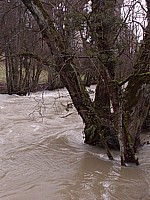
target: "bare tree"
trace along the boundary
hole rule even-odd
[[[34,59],[33,57],[29,56],[29,51],[31,55],[32,54],[36,54],[45,57],[49,54],[48,53],[46,46],[40,35],[35,22],[31,14],[26,12],[26,8],[21,1],[11,0],[13,1],[3,1],[3,8],[0,12],[1,16],[1,21],[0,25],[1,29],[0,38],[0,51],[3,56],[5,61],[6,71],[6,77],[8,92],[10,94],[16,93],[22,95],[36,90],[41,71],[42,71],[43,65],[42,63]]]
[[[92,10],[87,19],[87,15],[82,15],[87,23],[91,33],[91,37],[97,57],[96,59],[97,71],[99,79],[96,90],[96,94],[94,102],[90,99],[88,92],[82,83],[81,78],[76,66],[76,55],[74,52],[74,45],[71,43],[76,39],[70,35],[78,33],[78,27],[83,26],[83,21],[76,22],[74,30],[69,33],[71,24],[67,25],[71,18],[73,24],[75,20],[73,17],[68,18],[66,14],[67,7],[63,6],[62,13],[53,19],[53,8],[58,10],[60,5],[67,1],[61,1],[60,4],[53,6],[53,2],[50,2],[51,6],[50,15],[46,10],[43,5],[39,0],[21,0],[23,2],[32,14],[40,29],[44,41],[47,43],[55,69],[60,75],[61,80],[69,92],[75,106],[85,125],[84,134],[85,132],[85,142],[92,145],[101,144],[105,147],[109,159],[114,159],[110,151],[110,147],[119,147],[121,155],[121,163],[123,166],[127,162],[138,164],[138,160],[135,155],[135,150],[139,141],[139,135],[143,122],[146,117],[149,107],[150,94],[149,89],[149,80],[150,76],[149,69],[149,54],[150,48],[149,44],[150,30],[150,22],[147,27],[144,38],[144,42],[137,55],[133,71],[125,80],[117,80],[115,74],[116,67],[118,67],[117,51],[116,44],[120,30],[118,19],[115,9],[116,9],[116,1],[114,0],[105,1],[101,0],[98,1],[94,0],[92,2]],[[54,20],[60,21],[58,20],[63,16],[66,23],[63,21],[61,29]],[[149,21],[150,6],[148,1],[147,3],[148,11],[148,23]],[[123,89],[122,86],[126,83],[128,83],[127,87]],[[113,112],[112,114],[110,108],[112,103]],[[64,12],[66,16],[64,17]]]

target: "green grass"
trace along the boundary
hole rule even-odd
[[[5,72],[6,74],[5,65],[4,64],[0,63],[0,82],[6,83],[6,75]],[[39,82],[39,83],[43,83],[47,82],[48,78],[48,72],[47,71],[43,70],[40,75]]]
[[[4,82],[5,84],[6,80],[6,76],[5,71],[6,73],[4,64],[0,64],[0,82]]]
[[[44,70],[43,70],[40,75],[39,79],[39,83],[43,84],[41,83],[47,83],[48,79],[48,72]]]

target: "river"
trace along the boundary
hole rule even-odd
[[[150,200],[150,145],[143,146],[138,154],[140,162],[139,166],[120,167],[119,152],[113,152],[115,159],[114,161],[109,161],[104,151],[84,144],[82,132],[84,126],[79,116],[73,107],[66,111],[66,105],[71,103],[69,96],[65,89],[60,89],[62,90],[42,93],[36,93],[29,96],[5,95],[0,95],[0,200],[87,200]]]

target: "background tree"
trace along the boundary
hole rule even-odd
[[[45,44],[42,40],[41,36],[38,31],[37,26],[30,13],[25,12],[25,8],[22,2],[13,0],[11,1],[2,1],[1,4],[2,9],[0,15],[1,13],[1,22],[0,24],[1,28],[0,39],[0,43],[1,55],[3,55],[3,60],[5,61],[6,71],[6,77],[8,92],[10,94],[16,93],[17,94],[25,94],[31,91],[35,91],[37,87],[38,80],[43,67],[42,63],[32,58],[29,54],[34,54],[39,55],[45,58],[47,53],[47,49]]]

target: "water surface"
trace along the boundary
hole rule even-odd
[[[14,95],[0,95],[0,200],[87,200],[150,200],[150,194],[149,190],[150,186],[150,146],[148,145],[142,147],[139,154],[140,166],[120,167],[119,157],[117,152],[113,152],[116,161],[108,161],[104,151],[84,144],[82,132],[84,126],[79,116],[73,108],[66,112],[66,105],[71,102],[68,94],[65,89],[58,91],[32,94],[31,96],[22,97]]]

